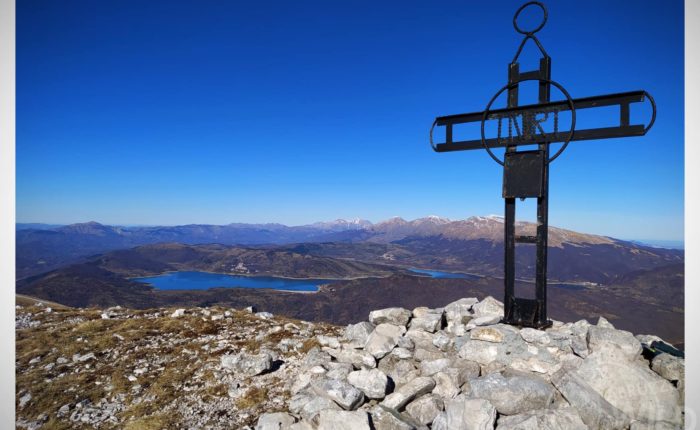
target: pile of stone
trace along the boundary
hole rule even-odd
[[[290,393],[285,412],[266,413],[259,417],[255,429],[325,430],[494,429],[674,429],[683,427],[684,360],[665,353],[646,359],[641,346],[659,338],[651,336],[635,336],[629,332],[617,329],[602,317],[594,326],[584,320],[573,323],[554,322],[551,328],[540,330],[500,324],[504,305],[491,297],[481,300],[466,297],[437,310],[420,307],[415,309],[391,308],[370,312],[369,321],[347,326],[342,336],[316,336],[321,347],[314,348],[303,357],[296,378],[287,382]],[[255,373],[257,366],[233,356],[230,363],[242,371]],[[270,357],[259,357],[252,361],[267,363]]]

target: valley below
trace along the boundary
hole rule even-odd
[[[194,226],[128,229],[90,223],[43,230],[21,230],[18,235],[16,292],[73,307],[108,307],[117,305],[138,309],[174,306],[224,306],[240,308],[249,306],[298,319],[344,325],[364,318],[371,309],[398,306],[410,309],[419,306],[435,307],[462,297],[503,297],[502,221],[497,217],[474,217],[457,222],[431,217],[412,221],[396,219],[373,225],[351,222],[295,227],[266,225]],[[636,332],[652,332],[679,346],[684,343],[684,251],[665,249],[554,228],[550,228],[548,310],[551,317],[566,322],[603,316],[621,328]],[[252,282],[216,281],[213,288],[165,289],[146,284],[151,276],[200,272]],[[533,296],[534,261],[534,246],[524,245],[516,251],[517,294],[522,297]],[[250,288],[262,280],[306,280],[297,291],[278,291],[283,288]],[[433,277],[413,271],[414,267],[429,271],[470,274],[465,277]],[[519,233],[533,229],[532,224],[518,223]],[[50,260],[58,267],[45,271]],[[162,239],[179,239],[172,242],[158,242]]]

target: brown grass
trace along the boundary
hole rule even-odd
[[[261,403],[267,399],[268,389],[263,387],[251,387],[243,396],[236,401],[236,406],[241,410],[250,408],[255,406]]]
[[[315,347],[319,347],[320,349],[320,344],[315,337],[305,340],[300,351],[301,353],[305,354],[307,353]]]

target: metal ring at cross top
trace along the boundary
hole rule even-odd
[[[543,28],[546,22],[548,17],[548,13],[546,8],[542,2],[536,1],[531,1],[522,5],[516,12],[513,19],[513,25],[517,32],[526,35],[532,35],[537,32]],[[526,8],[531,5],[535,5],[542,9],[543,13],[543,19],[541,23],[534,29],[530,31],[524,31],[518,26],[517,19],[520,13]]]
[[[485,121],[487,120],[491,106],[496,99],[505,91],[514,87],[523,82],[530,81],[538,81],[553,85],[558,88],[567,99],[572,115],[570,131],[561,148],[545,162],[550,163],[556,159],[565,149],[568,145],[573,136],[575,130],[576,116],[575,107],[572,98],[562,85],[552,80],[539,78],[526,78],[506,85],[503,87],[492,97],[483,113],[481,124],[481,141],[482,145],[494,161],[503,166],[504,166],[504,162],[499,159],[492,151],[487,144],[487,140],[485,138]]]
[[[652,108],[652,114],[650,123],[646,126],[644,130],[644,134],[646,134],[653,125],[655,123],[656,117],[656,104],[654,98],[647,91],[643,91],[643,92],[649,100]]]

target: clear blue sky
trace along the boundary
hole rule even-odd
[[[375,221],[397,215],[410,219],[431,214],[454,218],[503,213],[501,170],[482,150],[437,154],[428,146],[427,133],[434,116],[480,110],[506,81],[506,67],[521,40],[510,24],[513,13],[522,2],[416,1],[289,2],[163,1],[80,1],[60,2],[19,0],[17,8],[17,222],[71,223],[92,220],[110,224],[160,224],[252,222],[280,222],[293,225],[344,217],[360,217]],[[550,224],[623,238],[683,239],[683,1],[593,1],[587,2],[549,1],[549,22],[538,35],[553,60],[552,77],[563,84],[574,98],[644,88],[655,97],[659,111],[656,125],[646,137],[573,143],[551,169]],[[529,204],[519,218],[534,218],[534,206]]]

